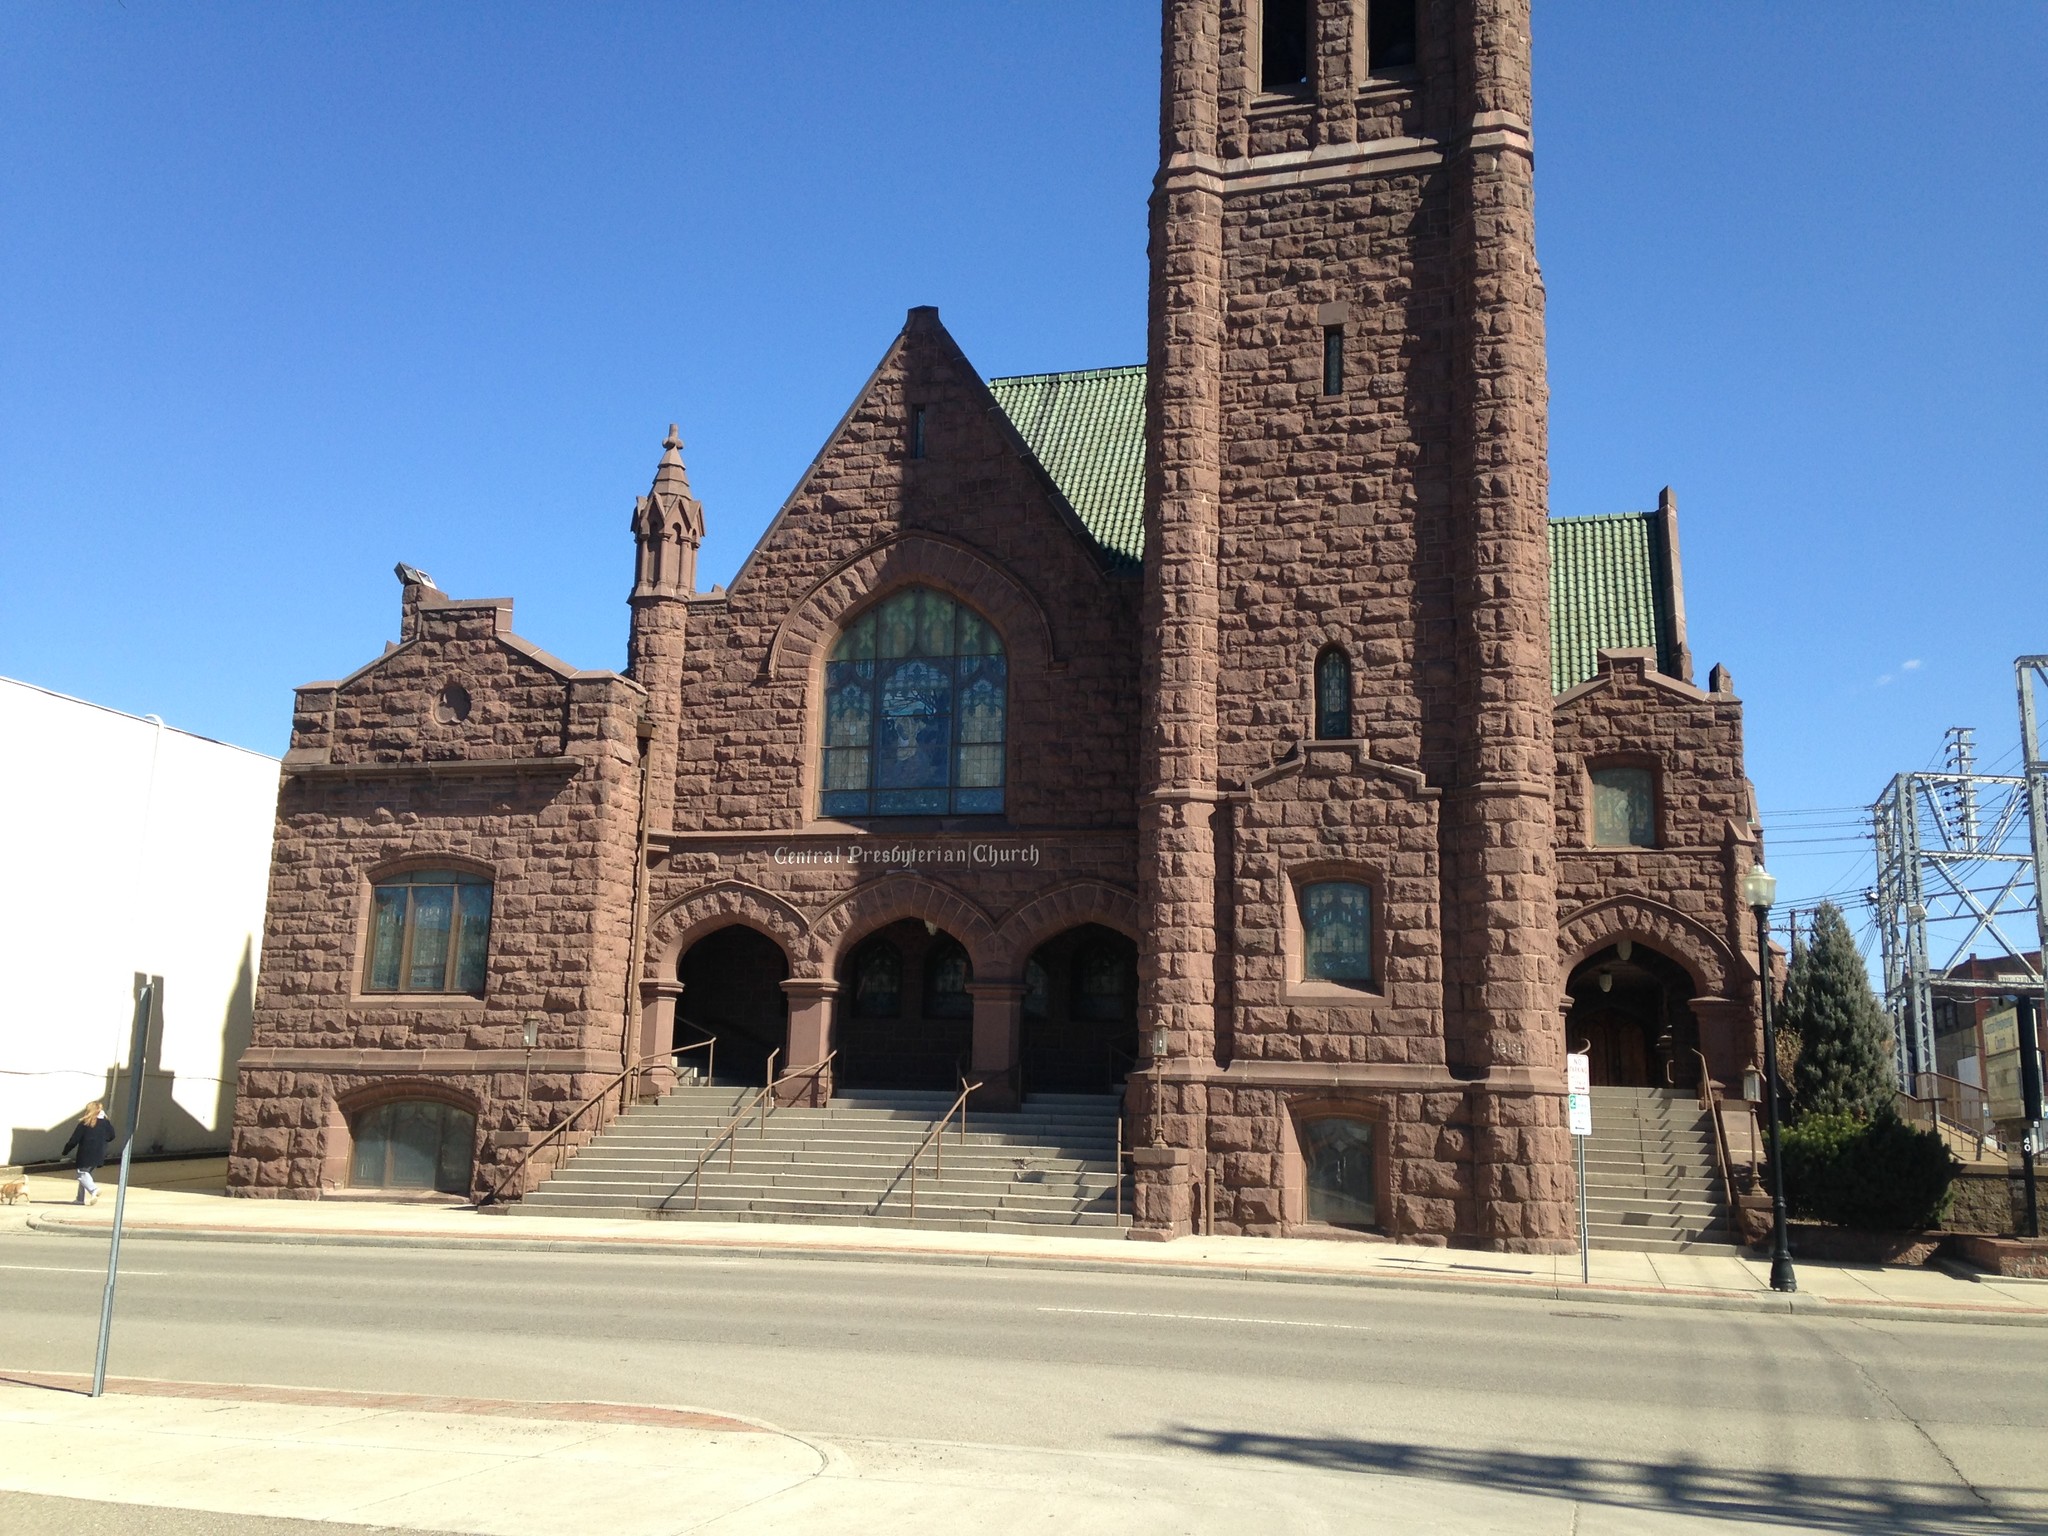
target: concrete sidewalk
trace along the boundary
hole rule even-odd
[[[456,1205],[348,1200],[236,1200],[223,1194],[223,1159],[140,1165],[129,1193],[126,1230],[137,1238],[698,1254],[1061,1269],[1355,1285],[1381,1285],[1559,1299],[1599,1295],[1604,1301],[1877,1318],[1963,1321],[2048,1326],[2048,1282],[2004,1279],[1950,1267],[1901,1267],[1808,1262],[1798,1264],[1799,1292],[1788,1297],[1769,1290],[1767,1261],[1738,1250],[1673,1254],[1594,1250],[1590,1285],[1580,1282],[1578,1256],[1511,1255],[1374,1242],[1196,1236],[1169,1243],[1113,1242],[1057,1234],[1022,1236],[922,1229],[755,1223],[577,1219],[482,1213]],[[104,1239],[113,1222],[113,1182],[97,1206],[76,1207],[70,1178],[32,1174],[27,1206],[0,1207],[0,1230]]]

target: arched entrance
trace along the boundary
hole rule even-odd
[[[835,1082],[846,1087],[956,1090],[971,1061],[974,1002],[968,985],[974,980],[971,960],[963,944],[937,925],[913,919],[895,922],[871,934],[849,950],[838,969],[839,990],[834,1021]]]
[[[712,932],[683,952],[677,969],[683,992],[677,1003],[673,1046],[679,1048],[700,1043],[707,1033],[716,1038],[716,1076],[720,1082],[763,1086],[770,1052],[787,1052],[787,998],[780,985],[790,973],[787,958],[777,942],[750,926],[732,925]],[[701,1053],[693,1053],[683,1061],[701,1060]]]
[[[1109,1093],[1119,1086],[1138,1062],[1137,989],[1137,950],[1132,940],[1108,928],[1089,923],[1060,933],[1034,951],[1024,967],[1020,1051],[1024,1092]]]
[[[1688,972],[1679,963],[1639,942],[1623,938],[1589,956],[1572,971],[1567,988],[1571,1003],[1566,1026],[1568,1050],[1588,1052],[1591,1081],[1595,1086],[1684,1087],[1697,1084],[1698,1029],[1689,1004],[1697,989]]]

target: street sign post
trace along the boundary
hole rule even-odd
[[[1582,1283],[1589,1283],[1589,1231],[1585,1187],[1585,1140],[1593,1133],[1590,1093],[1590,1059],[1586,1053],[1567,1053],[1568,1123],[1576,1154],[1579,1242],[1581,1257]]]

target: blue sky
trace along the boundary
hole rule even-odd
[[[674,419],[711,524],[701,579],[728,578],[914,303],[932,303],[987,375],[1142,359],[1145,198],[1155,152],[1157,17],[1152,4],[279,5],[81,2],[0,11],[0,672],[270,752],[283,749],[292,685],[351,670],[396,630],[395,559],[424,566],[457,595],[515,595],[523,633],[583,666],[623,662],[628,512]],[[2047,207],[2036,147],[2048,8],[2033,3],[1679,6],[1538,0],[1536,26],[1539,241],[1550,297],[1553,511],[1647,507],[1666,482],[1679,490],[1691,632],[1701,667],[1725,661],[1748,708],[1750,759],[1790,897],[1867,881],[1854,814],[1894,772],[1926,763],[1948,724],[1977,724],[1990,763],[2015,743],[2011,658],[2048,647],[2039,609],[2048,374]]]

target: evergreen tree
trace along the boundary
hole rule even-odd
[[[1790,966],[1779,1013],[1780,1029],[1795,1035],[1800,1043],[1792,1093],[1800,1114],[1871,1116],[1891,1106],[1895,1087],[1893,1037],[1890,1022],[1870,986],[1865,967],[1845,919],[1835,906],[1823,903],[1814,915],[1807,945]]]

